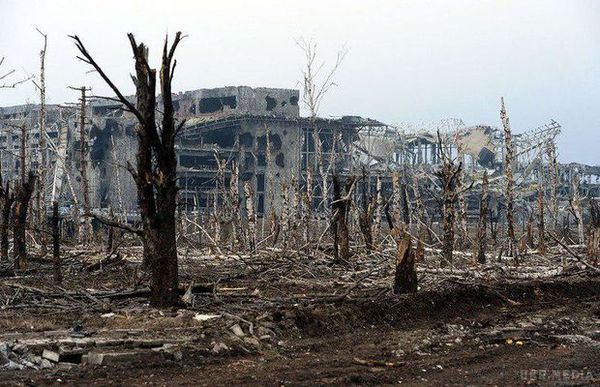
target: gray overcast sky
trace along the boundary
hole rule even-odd
[[[76,100],[76,94],[66,86],[91,85],[95,94],[109,94],[96,73],[87,73],[88,67],[75,59],[76,49],[66,34],[78,34],[99,63],[126,94],[134,93],[129,76],[134,64],[125,32],[135,32],[137,39],[150,45],[151,62],[157,63],[165,33],[180,30],[189,35],[180,46],[174,86],[176,91],[231,85],[297,88],[304,59],[294,40],[301,36],[317,40],[323,60],[332,62],[339,47],[345,43],[349,52],[335,79],[339,85],[328,94],[321,110],[322,116],[356,114],[392,123],[402,121],[420,122],[452,117],[462,118],[467,125],[483,123],[499,126],[499,98],[504,95],[514,130],[520,132],[555,119],[564,126],[559,144],[560,160],[600,164],[600,1],[392,1],[288,1],[276,0],[252,1],[112,1],[50,1],[0,0],[0,56],[6,56],[4,69],[16,68],[19,73],[38,73],[42,37],[34,29],[39,28],[48,34],[47,74],[48,102],[57,103]],[[1,90],[0,106],[36,102],[38,98],[30,82],[14,90]]]

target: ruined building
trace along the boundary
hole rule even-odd
[[[436,182],[431,173],[439,165],[437,132],[440,128],[444,146],[454,157],[461,156],[468,179],[476,183],[485,168],[491,176],[491,181],[502,179],[503,137],[497,129],[489,126],[465,127],[461,120],[447,120],[436,126],[391,126],[375,120],[352,116],[333,119],[300,117],[299,91],[291,89],[255,88],[241,86],[198,90],[176,94],[174,98],[177,119],[187,119],[184,131],[179,135],[177,147],[180,195],[180,202],[189,211],[207,211],[222,202],[234,173],[239,183],[238,191],[242,196],[244,184],[249,183],[255,197],[255,207],[259,215],[264,214],[281,201],[283,190],[295,181],[301,189],[305,188],[307,176],[313,176],[313,204],[316,209],[323,198],[321,173],[329,176],[333,171],[342,176],[359,175],[366,169],[372,187],[376,175],[382,176],[384,192],[391,190],[390,171],[400,169],[407,181],[410,174],[419,174],[425,187],[435,189]],[[129,163],[135,166],[136,134],[136,120],[131,114],[122,110],[119,103],[105,100],[93,100],[87,108],[89,147],[88,171],[92,208],[112,208],[116,211],[134,214],[136,209],[136,191],[133,181],[125,167]],[[79,150],[79,114],[77,108],[47,105],[47,129],[52,165],[48,167],[47,198],[59,198],[65,208],[76,200],[81,201]],[[515,135],[516,157],[514,169],[517,187],[523,200],[534,194],[556,154],[555,139],[562,129],[558,123],[552,121],[538,129]],[[37,168],[39,133],[39,107],[35,104],[0,108],[0,155],[4,177],[14,178],[19,174],[20,126],[26,125],[33,169]],[[568,198],[572,173],[578,173],[582,179],[582,195],[599,196],[600,167],[579,165],[560,165],[558,195]],[[476,210],[477,203],[475,195],[469,206]]]

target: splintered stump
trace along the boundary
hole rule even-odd
[[[395,228],[391,231],[397,244],[396,263],[396,268],[393,288],[394,294],[400,294],[415,293],[417,290],[417,275],[415,267],[415,253],[412,247],[410,235],[406,231]]]

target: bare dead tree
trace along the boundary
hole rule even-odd
[[[392,217],[393,224],[397,227],[401,224],[404,220],[402,216],[402,191],[403,191],[400,179],[400,172],[396,170],[392,172],[392,189],[393,187],[392,196],[392,210],[393,208]],[[390,226],[390,231],[392,228]]]
[[[267,197],[269,205],[269,213],[270,237],[272,246],[275,246],[279,238],[279,234],[281,230],[280,218],[278,215],[274,204],[275,200],[273,185],[275,180],[274,178],[273,157],[273,147],[271,139],[270,128],[266,125],[264,126],[265,132],[265,139],[266,143],[265,154],[266,168],[265,177],[265,184],[269,185]],[[304,215],[308,217],[308,214]]]
[[[544,207],[544,194],[542,189],[538,189],[538,203],[537,201],[538,208],[538,232],[539,236],[538,245],[538,251],[541,255],[545,255],[546,251],[545,238],[545,230]]]
[[[27,252],[26,239],[27,217],[30,200],[34,191],[36,178],[35,173],[30,169],[27,175],[28,163],[28,155],[27,151],[28,139],[27,132],[25,124],[22,124],[20,138],[21,142],[20,153],[20,181],[16,188],[15,201],[13,208],[13,254],[15,270],[24,270],[27,266]]]
[[[84,86],[77,88],[70,87],[71,89],[80,91],[79,126],[79,138],[80,136],[79,146],[80,166],[79,171],[81,179],[81,190],[82,194],[84,222],[83,235],[83,240],[87,243],[91,242],[93,237],[90,194],[88,172],[88,165],[90,157],[89,152],[89,144],[87,130],[86,128],[87,124],[86,112],[87,106],[87,97],[86,92],[90,90]]]
[[[374,246],[379,246],[380,241],[381,223],[383,204],[382,185],[381,176],[378,175],[376,179],[376,191],[373,211],[372,232],[372,238]]]
[[[312,118],[317,118],[322,100],[326,93],[333,87],[338,85],[333,80],[334,76],[349,51],[343,46],[337,53],[335,63],[326,74],[321,73],[326,63],[317,63],[318,59],[317,43],[312,40],[307,41],[302,38],[296,41],[296,43],[304,53],[306,62],[303,72],[303,102]]]
[[[26,234],[27,215],[30,201],[34,190],[36,177],[34,171],[29,171],[28,178],[20,183],[17,189],[16,197],[14,206],[13,225],[13,231],[14,249],[13,247],[14,264],[15,270],[23,270],[27,268],[27,257]]]
[[[578,238],[579,244],[585,244],[585,237],[583,219],[581,204],[581,200],[579,192],[579,188],[580,180],[579,172],[575,170],[572,176],[571,181],[571,196],[570,200],[571,208],[573,214],[576,219],[578,231]]]
[[[46,187],[46,177],[48,166],[48,152],[46,122],[46,94],[45,71],[45,59],[47,48],[47,35],[36,29],[42,36],[44,40],[43,48],[40,52],[40,69],[39,86],[34,80],[34,82],[40,94],[39,133],[38,154],[37,188],[36,197],[37,226],[35,228],[37,238],[41,245],[43,255],[46,251],[46,232],[45,232],[47,220]]]
[[[374,248],[373,243],[373,211],[376,204],[376,198],[369,194],[369,190],[366,169],[363,165],[362,178],[362,210],[359,215],[359,226],[365,242],[366,249],[369,251]]]
[[[51,221],[52,227],[53,253],[53,263],[54,279],[55,283],[60,284],[62,281],[61,265],[60,250],[60,229],[59,227],[60,221],[58,209],[58,202],[54,201]]]
[[[490,235],[494,246],[496,246],[498,242],[498,231],[499,233],[498,221],[497,217],[494,216],[493,211],[489,210]]]
[[[458,175],[457,182],[457,190],[459,191],[458,198],[458,216],[459,220],[458,225],[459,234],[458,243],[459,246],[464,246],[468,238],[467,217],[467,208],[464,191],[464,180],[465,174],[462,168]],[[464,163],[464,151],[462,142],[459,139],[460,131],[455,132],[455,141],[457,152],[457,158],[460,163]]]
[[[114,137],[112,135],[110,136],[111,142],[111,154],[113,163],[114,163],[117,193],[117,199],[120,217],[122,222],[126,222],[127,216],[123,200],[122,183],[121,184],[120,170],[121,166],[118,163],[117,159],[116,146],[114,141]]]
[[[6,57],[0,57],[0,83],[0,89],[7,88],[13,88],[32,79],[33,75],[26,76],[18,80],[14,81],[9,81],[10,77],[15,73],[16,69],[6,70],[2,70],[2,66]]]
[[[407,184],[403,179],[400,185],[400,196],[402,208],[402,214],[403,222],[408,226],[411,221],[411,210],[407,188]]]
[[[23,123],[20,128],[20,143],[21,141],[20,148],[20,181],[22,185],[25,182],[28,168],[29,168],[28,155],[28,151],[27,153],[29,141],[26,125]]]
[[[324,73],[323,70],[325,63],[318,63],[317,43],[311,40],[298,39],[296,43],[304,53],[305,59],[305,67],[302,73],[303,81],[303,88],[302,101],[309,113],[313,139],[315,146],[315,153],[321,179],[323,198],[323,208],[328,209],[329,193],[328,178],[331,171],[326,171],[324,166],[325,164],[322,151],[322,145],[319,132],[317,125],[317,119],[322,101],[324,97],[330,89],[336,85],[333,79],[348,52],[346,48],[342,47],[337,53],[335,62],[328,72]],[[332,157],[335,153],[335,145],[332,154]]]
[[[549,142],[546,152],[549,160],[550,180],[550,204],[552,220],[552,225],[555,232],[558,230],[558,199],[557,190],[559,183],[559,171],[556,152],[556,145],[554,139]]]
[[[4,185],[1,168],[0,166],[0,203],[1,207],[0,228],[0,261],[7,261],[9,252],[9,237],[8,233],[10,222],[10,216],[15,197],[14,193],[10,186],[8,179]]]
[[[486,263],[487,234],[487,221],[489,201],[488,187],[489,183],[487,171],[484,171],[482,181],[480,201],[480,207],[478,224],[477,229],[477,261],[482,264]]]
[[[587,248],[588,256],[596,262],[600,256],[600,205],[598,201],[594,199],[590,198],[589,202],[590,208],[590,216],[591,222]]]
[[[281,215],[280,219],[281,225],[281,231],[282,241],[285,248],[289,242],[291,230],[290,190],[290,185],[286,182],[281,182]]]
[[[239,186],[239,168],[237,162],[233,161],[231,166],[231,170],[229,188],[229,196],[228,200],[230,204],[233,229],[232,246],[235,242],[239,246],[243,246],[243,231],[241,218]]]
[[[257,234],[256,236],[257,231],[256,227],[257,219],[256,213],[254,205],[254,193],[251,187],[249,182],[244,183],[244,190],[246,207],[246,211],[248,226],[248,234],[247,238],[248,242],[248,247],[250,251],[254,251],[256,248]]]
[[[137,135],[138,139],[137,168],[128,167],[136,184],[143,229],[136,232],[143,240],[144,260],[151,271],[151,304],[160,307],[172,306],[178,303],[178,263],[176,239],[177,176],[176,172],[177,162],[175,151],[175,138],[184,126],[185,120],[176,125],[171,86],[176,65],[174,58],[175,51],[182,38],[181,32],[177,32],[174,41],[169,47],[168,36],[163,46],[161,67],[159,72],[162,101],[162,119],[159,129],[156,118],[156,70],[151,68],[148,62],[148,48],[142,43],[138,44],[131,32],[128,36],[134,56],[136,75],[132,77],[136,88],[137,102],[135,106],[124,96],[94,60],[78,37],[72,36],[81,54],[78,58],[93,67],[115,94],[126,110],[132,113],[138,119]]]
[[[419,178],[415,170],[412,176],[412,185],[415,201],[415,211],[413,212],[413,216],[417,225],[417,237],[418,235],[416,250],[415,252],[416,256],[416,260],[420,260],[424,259],[425,253],[425,247],[423,241],[425,236],[426,222],[428,217],[427,212],[423,203],[421,195],[419,182]]]
[[[512,141],[512,133],[508,115],[505,106],[504,99],[502,96],[501,103],[500,117],[502,121],[504,130],[505,154],[504,169],[506,180],[505,192],[506,206],[507,238],[507,253],[508,255],[516,258],[515,243],[516,243],[514,225],[514,192],[513,167],[514,151]]]
[[[9,230],[11,214],[15,200],[15,190],[11,189],[10,181],[7,180],[5,184],[3,180],[1,163],[0,165],[0,257],[0,261],[4,261],[8,260],[9,250]],[[27,165],[27,149],[28,139],[25,124],[21,124],[20,169],[21,184],[25,183],[25,176]],[[0,89],[5,88],[13,88],[32,79],[34,75],[30,75],[11,83],[5,83],[15,72],[14,68],[4,73],[0,72],[0,83]],[[20,260],[15,260],[17,266],[22,263],[26,266],[26,251]],[[5,58],[1,56],[0,61],[0,71],[1,71]],[[24,244],[25,236],[25,225],[23,225],[23,246],[19,246],[25,248]],[[45,56],[46,37],[45,39],[44,48],[42,52]],[[16,236],[14,236],[15,242],[15,253],[17,248],[16,241]],[[42,70],[43,68],[43,56],[42,58]],[[25,210],[25,219],[26,217],[26,208]]]
[[[441,203],[444,233],[442,251],[442,256],[445,262],[449,263],[452,268],[453,261],[453,253],[455,238],[455,223],[456,203],[458,199],[458,176],[462,168],[462,162],[455,166],[455,161],[447,153],[444,148],[441,136],[438,130],[438,143],[439,157],[442,162],[441,168],[435,173],[441,184],[442,192]]]
[[[523,254],[527,252],[527,247],[533,247],[535,245],[534,240],[534,211],[532,208],[531,211],[528,211],[526,225],[525,222],[525,218],[523,219],[524,225],[526,232],[526,238],[523,239],[524,244],[524,248],[520,250],[524,253]]]
[[[301,211],[300,204],[299,196],[300,186],[298,180],[295,175],[294,171],[292,171],[290,179],[290,188],[289,192],[290,198],[290,223],[290,230],[295,234],[296,229],[297,231],[300,209]]]
[[[313,215],[313,187],[312,182],[313,178],[312,169],[312,165],[309,163],[306,170],[306,181],[305,190],[302,195],[302,206],[301,221],[303,225],[303,241],[306,246],[306,251],[310,250],[311,232],[311,222]]]

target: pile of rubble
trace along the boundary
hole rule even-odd
[[[78,365],[97,365],[108,366],[125,363],[161,363],[165,361],[181,361],[186,353],[197,352],[208,355],[219,355],[241,353],[252,353],[275,344],[276,330],[269,315],[260,316],[251,321],[225,313],[221,314],[205,314],[180,311],[170,316],[163,316],[164,319],[182,320],[193,320],[192,326],[178,326],[152,331],[140,329],[114,329],[97,332],[84,332],[80,326],[70,330],[62,330],[31,333],[9,333],[0,335],[0,368],[9,369],[69,369]],[[114,313],[108,313],[100,316],[107,319],[120,317]]]

